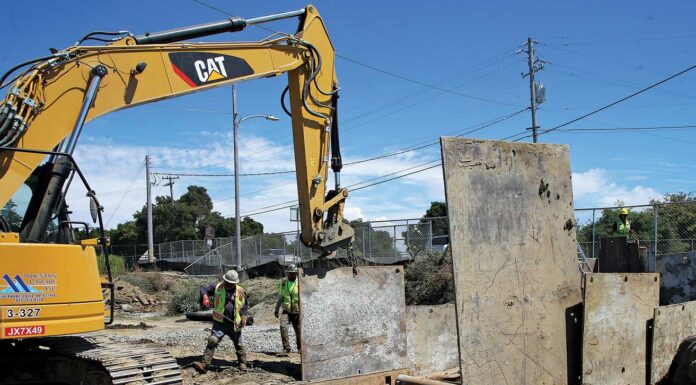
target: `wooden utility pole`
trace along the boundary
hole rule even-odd
[[[528,36],[527,45],[528,61],[529,71],[530,91],[531,113],[531,117],[533,138],[533,142],[537,144],[538,138],[536,119],[536,94],[534,78],[535,71],[534,62],[534,50],[533,46],[534,42],[532,38]]]
[[[155,261],[154,256],[153,228],[152,208],[151,191],[152,184],[151,181],[150,163],[150,159],[147,154],[145,158],[146,171],[147,211],[147,244],[148,248],[147,252],[148,256],[148,260],[151,264]]]
[[[179,176],[173,177],[175,176],[165,176],[161,178],[163,179],[167,179],[169,181],[163,185],[166,186],[168,186],[170,189],[170,198],[172,203],[174,202],[173,191],[174,180],[179,179]]]

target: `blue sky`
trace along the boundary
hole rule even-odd
[[[379,155],[447,134],[459,134],[473,126],[527,107],[529,100],[528,81],[519,75],[526,71],[526,56],[513,53],[530,35],[539,41],[536,52],[548,62],[537,77],[547,88],[547,99],[537,115],[542,129],[555,126],[629,94],[696,63],[696,30],[693,25],[696,3],[676,0],[659,6],[647,1],[426,2],[401,1],[363,2],[316,1],[339,55],[420,82],[476,98],[439,91],[338,58],[336,64],[341,87],[340,113],[344,159],[348,161]],[[76,154],[104,203],[111,226],[125,220],[144,203],[144,175],[134,180],[145,154],[153,155],[155,171],[231,173],[231,87],[224,88],[127,110],[101,117],[89,123]],[[668,129],[636,132],[557,132],[539,137],[542,142],[570,144],[576,208],[610,205],[618,199],[638,205],[667,192],[694,191],[696,129]],[[92,30],[129,30],[136,34],[223,19],[225,15],[192,0],[125,4],[110,2],[37,2],[29,8],[17,2],[5,4],[0,19],[0,68],[6,69],[21,61],[46,54],[49,47],[64,48]],[[272,114],[282,119],[276,123],[253,118],[241,126],[241,172],[283,171],[293,168],[290,123],[277,102],[286,77],[242,83],[237,88],[240,115]],[[607,110],[567,127],[572,129],[696,125],[696,70]],[[444,200],[441,171],[437,168],[356,192],[349,199],[346,216],[370,219],[393,219],[421,216],[432,200]],[[268,177],[248,177],[241,180],[242,214],[296,197],[293,174]],[[432,147],[343,169],[344,185],[370,179],[438,159],[439,147]],[[181,195],[189,183],[208,187],[218,211],[233,216],[233,178],[188,178],[177,180],[174,195]],[[302,8],[303,2],[232,2],[205,0],[209,4],[247,18]],[[531,125],[528,111],[471,135],[495,140],[516,133]],[[287,209],[255,216],[272,231],[293,229]],[[257,27],[242,32],[201,39],[208,41],[258,40],[269,34]],[[274,30],[294,31],[296,24],[292,20],[267,25]],[[168,194],[168,189],[160,184],[154,188],[157,195]]]

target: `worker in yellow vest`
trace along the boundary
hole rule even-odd
[[[611,232],[619,236],[624,236],[628,237],[631,232],[633,232],[631,228],[631,224],[628,218],[629,211],[626,208],[622,208],[619,213],[619,216],[614,224]]]
[[[285,353],[291,353],[291,348],[288,333],[291,324],[296,337],[297,350],[300,350],[301,342],[300,344],[299,311],[299,287],[297,277],[298,270],[296,265],[290,264],[286,270],[287,278],[282,281],[279,286],[277,300],[274,314],[276,318],[280,318],[280,329],[282,342]],[[282,306],[282,316],[279,312]]]
[[[205,372],[212,362],[215,349],[226,334],[232,340],[235,348],[240,370],[247,370],[247,364],[246,349],[243,342],[242,329],[247,323],[248,315],[248,304],[245,291],[239,284],[239,276],[236,270],[230,270],[222,276],[222,281],[202,287],[200,291],[203,309],[211,306],[210,298],[213,297],[212,308],[213,325],[211,334],[207,341],[207,345],[201,362],[194,362],[193,367],[200,372]]]

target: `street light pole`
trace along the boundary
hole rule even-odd
[[[235,239],[237,258],[237,270],[241,270],[242,266],[241,259],[241,220],[240,215],[239,170],[238,147],[238,132],[239,122],[237,118],[237,108],[236,85],[232,83],[233,111],[233,121],[234,163],[234,181],[235,185],[234,189],[235,199]]]
[[[238,119],[236,89],[236,85],[232,83],[233,111],[233,134],[234,170],[234,178],[235,186],[234,190],[235,198],[235,238],[237,258],[237,270],[241,270],[242,266],[241,239],[240,196],[239,163],[238,148],[238,137],[239,125],[245,120],[253,118],[264,118],[270,121],[279,121],[277,117],[270,115],[253,115]]]

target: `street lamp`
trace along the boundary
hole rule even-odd
[[[241,255],[241,228],[239,182],[239,170],[238,147],[238,132],[239,126],[243,121],[254,118],[264,118],[270,121],[277,121],[280,119],[272,115],[252,115],[244,117],[240,119],[237,118],[236,87],[233,83],[232,85],[233,107],[233,121],[234,163],[235,200],[235,224],[236,222],[235,238],[237,257],[237,270],[241,270],[242,266]]]

